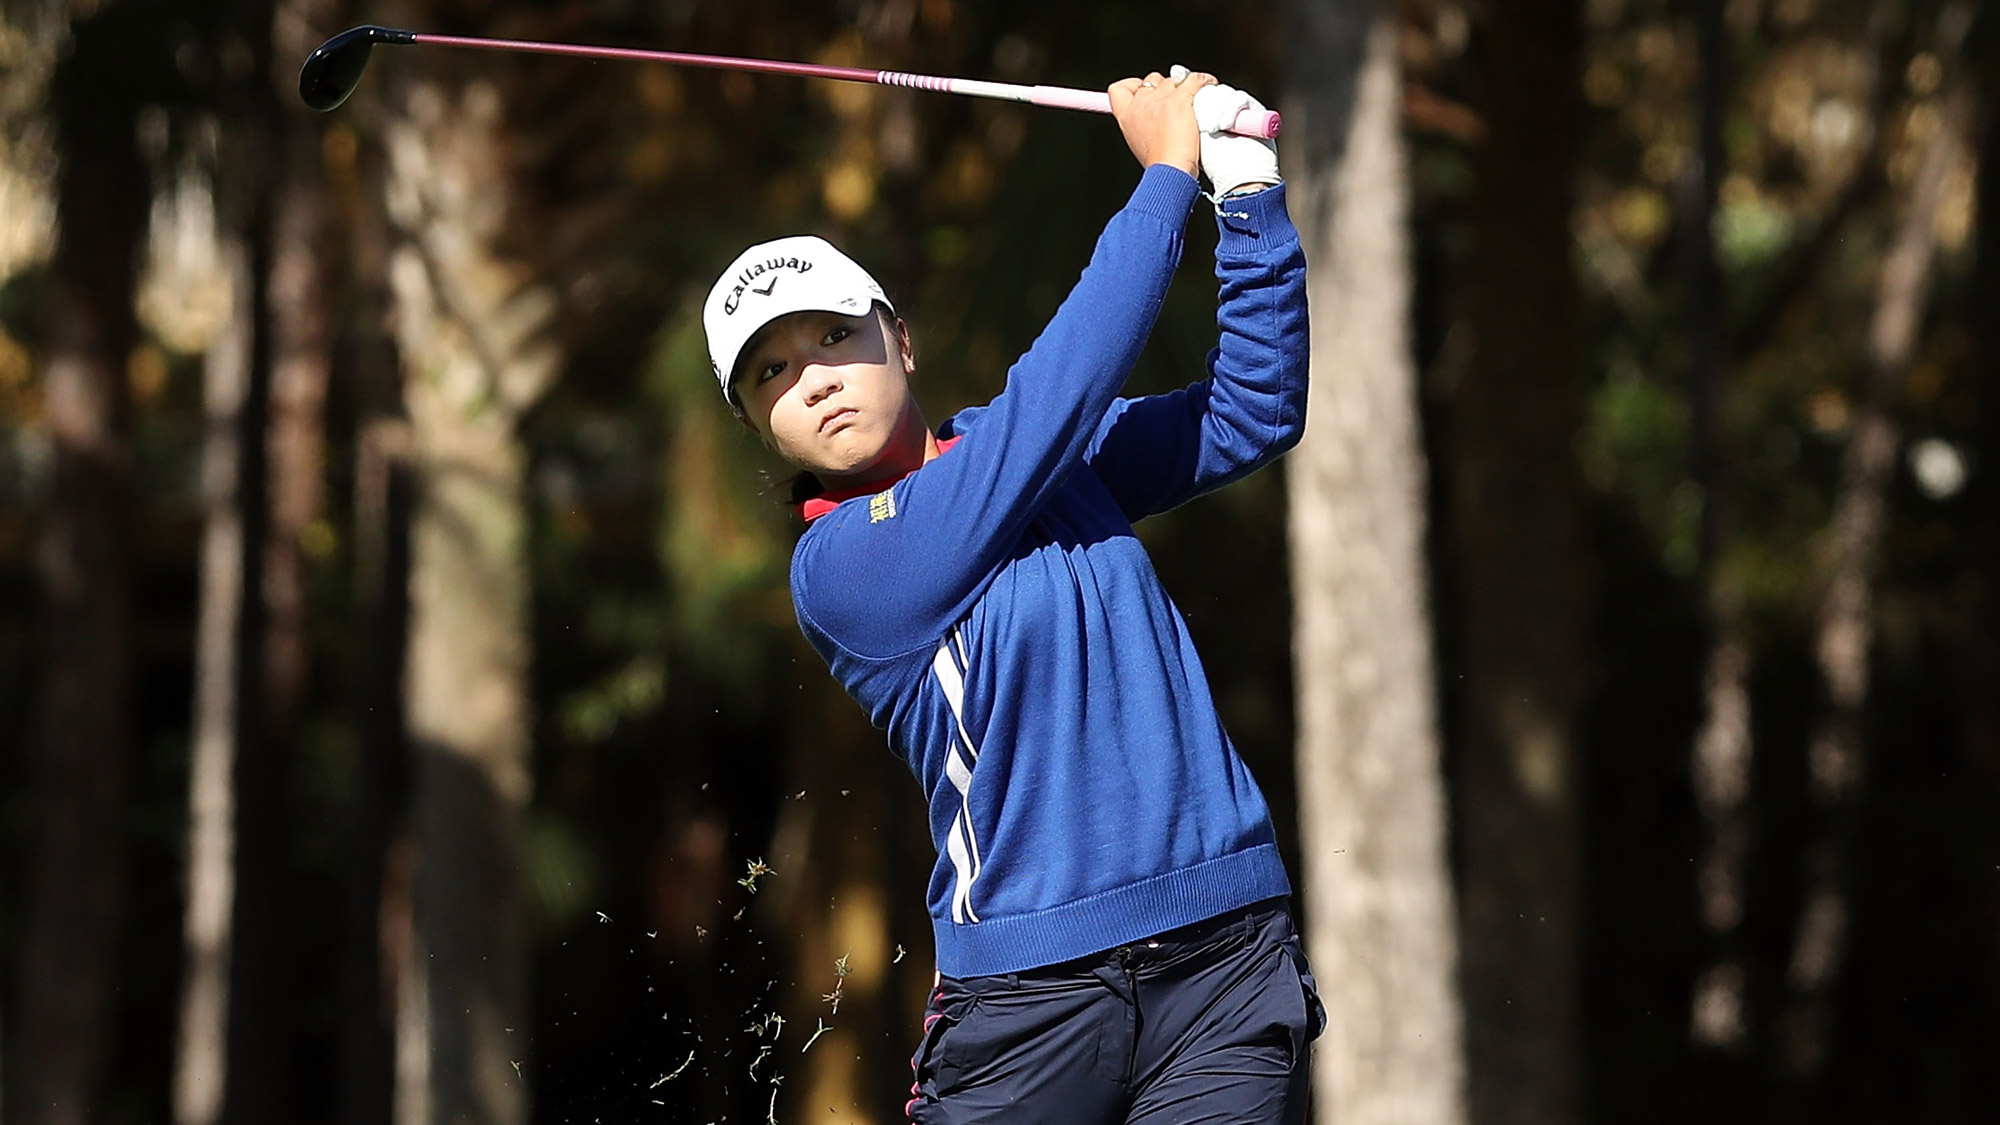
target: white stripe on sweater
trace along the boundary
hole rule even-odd
[[[957,737],[951,740],[945,763],[946,775],[960,795],[961,808],[955,816],[948,835],[946,851],[954,867],[955,881],[952,903],[952,915],[955,923],[979,922],[970,904],[971,889],[981,873],[982,863],[969,805],[973,763],[977,761],[978,751],[966,728],[963,717],[964,677],[952,651],[955,634],[941,644],[934,659],[933,670],[954,719]]]

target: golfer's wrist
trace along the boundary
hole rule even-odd
[[[1278,181],[1252,181],[1232,187],[1223,194],[1223,198],[1233,198],[1255,194],[1275,186]]]

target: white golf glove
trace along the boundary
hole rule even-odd
[[[1264,105],[1248,93],[1218,83],[1198,90],[1192,102],[1200,135],[1200,167],[1210,182],[1214,199],[1218,201],[1243,186],[1281,183],[1275,143],[1271,140],[1237,135],[1226,131],[1244,109],[1266,110]],[[1179,82],[1190,72],[1183,65],[1173,65],[1170,77]]]

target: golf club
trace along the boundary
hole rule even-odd
[[[659,62],[696,67],[792,75],[905,87],[1109,114],[1109,94],[1063,87],[1023,85],[821,65],[649,50],[426,34],[366,24],[332,37],[307,56],[300,73],[300,95],[309,108],[325,113],[345,102],[360,80],[375,44],[449,46],[620,60]],[[1276,138],[1280,128],[1279,113],[1246,108],[1229,131],[1251,137]]]

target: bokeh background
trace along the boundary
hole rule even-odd
[[[295,69],[314,44],[350,24],[690,50],[1088,87],[1184,61],[1284,110],[1283,159],[1313,272],[1314,400],[1308,439],[1283,465],[1141,529],[1195,635],[1230,728],[1274,804],[1332,1026],[1319,1045],[1317,1115],[1327,1123],[1994,1122],[2000,1099],[2000,328],[1999,44],[1992,14],[1973,0],[1023,0],[3,1],[0,19],[0,1115],[7,1123],[898,1122],[931,968],[922,890],[932,857],[916,786],[797,635],[783,578],[797,523],[773,490],[780,471],[725,412],[709,375],[697,310],[715,271],[752,240],[817,231],[869,264],[911,320],[931,419],[987,398],[1060,301],[1139,172],[1108,119],[864,86],[426,48],[381,48],[351,102],[323,117],[297,103]],[[1197,209],[1182,270],[1132,387],[1159,390],[1197,377],[1212,339],[1211,221]]]

